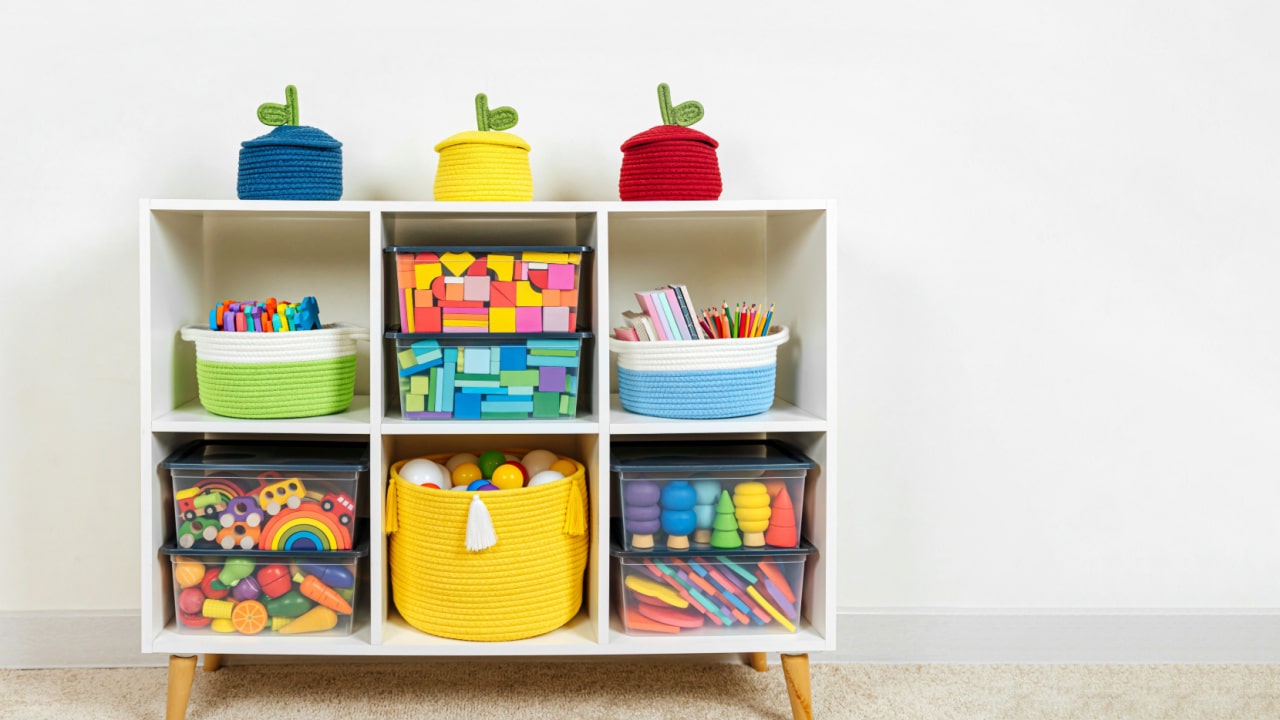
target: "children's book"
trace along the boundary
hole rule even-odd
[[[668,333],[665,320],[661,311],[655,303],[655,300],[650,293],[642,292],[634,292],[635,296],[645,314],[649,316],[652,320],[656,334],[656,340],[668,340],[673,339]]]

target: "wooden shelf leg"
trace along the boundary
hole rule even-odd
[[[809,662],[807,654],[781,654],[781,660],[794,720],[812,720],[813,716],[810,689],[810,683]]]
[[[747,654],[747,663],[750,667],[759,672],[766,672],[768,669],[767,654],[763,652],[751,652]]]
[[[222,655],[206,653],[204,656],[203,669],[206,672],[216,672],[222,665]]]
[[[185,656],[171,655],[169,660],[168,681],[168,690],[166,708],[166,720],[184,720],[192,687],[197,660],[195,655]]]

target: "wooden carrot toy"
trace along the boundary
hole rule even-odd
[[[294,578],[299,584],[299,589],[304,596],[330,609],[343,614],[352,614],[352,606],[340,595],[313,575],[303,577],[299,575]]]

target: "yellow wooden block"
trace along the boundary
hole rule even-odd
[[[581,255],[577,253],[572,253],[567,255],[568,259],[568,264],[579,265],[581,259]]]
[[[475,256],[468,252],[460,253],[445,253],[441,255],[441,262],[450,272],[454,276],[460,277],[464,275],[468,267],[475,262]]]
[[[415,280],[415,284],[417,289],[430,292],[432,282],[443,273],[440,263],[422,263],[414,266]]]
[[[535,252],[524,252],[522,259],[526,262],[533,262],[563,264],[569,263],[569,255],[565,253]]]
[[[534,289],[531,283],[528,280],[516,281],[516,305],[519,307],[537,307],[543,305],[541,293]]]
[[[487,259],[487,268],[495,273],[496,279],[500,281],[511,281],[514,267],[514,257],[510,255],[489,255]]]
[[[490,332],[498,333],[499,332],[510,333],[516,331],[516,312],[515,308],[503,307],[491,307],[489,310],[489,328]]]
[[[412,333],[416,332],[415,325],[415,313],[410,311],[406,313],[405,320],[408,326],[407,332]],[[404,289],[405,299],[405,307],[410,308],[414,307],[413,302],[413,298],[414,290],[409,288]],[[431,293],[428,289],[427,294]]]

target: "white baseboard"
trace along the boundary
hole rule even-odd
[[[897,609],[845,610],[838,614],[837,651],[810,656],[813,662],[1125,664],[1140,663],[1280,663],[1280,611],[1193,610],[1097,611],[1056,610],[920,611]],[[140,653],[140,621],[136,611],[67,612],[0,612],[0,668],[109,667],[165,666],[168,656]],[[303,657],[245,656],[230,662],[300,662]],[[701,656],[702,661],[732,658]],[[386,661],[405,662],[410,658],[397,657]],[[381,658],[364,658],[360,661],[377,662]]]
[[[838,613],[837,651],[814,658],[826,662],[1050,664],[1247,664],[1280,662],[1280,610],[1243,611],[1214,609],[1180,610],[1035,610],[927,611],[858,609]]]

